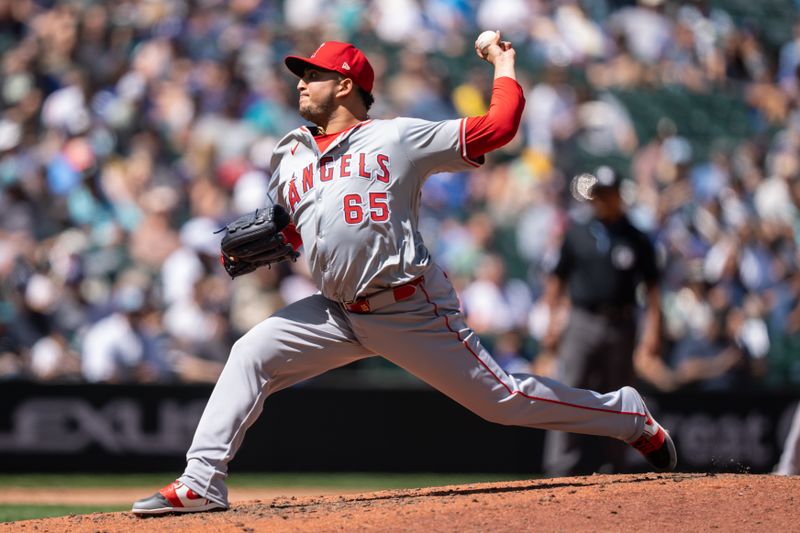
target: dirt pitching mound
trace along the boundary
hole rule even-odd
[[[637,475],[599,475],[582,477],[465,485],[344,495],[277,497],[263,500],[235,501],[229,511],[139,519],[128,513],[94,514],[0,524],[0,531],[29,532],[155,532],[159,531],[242,532],[402,531],[407,532],[534,531],[800,531],[797,509],[800,504],[800,479],[774,476],[723,474],[641,474]]]

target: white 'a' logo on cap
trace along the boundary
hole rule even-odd
[[[351,68],[347,62],[344,62],[342,66],[342,68],[349,71]]]
[[[311,54],[310,58],[314,58],[320,50],[324,47],[326,43],[323,43]]]

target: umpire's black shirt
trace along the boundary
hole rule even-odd
[[[572,305],[590,310],[630,306],[636,303],[635,289],[638,283],[644,280],[648,285],[658,281],[659,274],[656,263],[654,247],[647,236],[631,224],[626,216],[610,224],[591,217],[588,221],[572,221],[566,233],[554,274],[566,282]]]

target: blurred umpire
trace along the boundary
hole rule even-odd
[[[558,261],[546,283],[545,298],[551,318],[542,342],[535,373],[551,373],[570,386],[608,392],[634,382],[634,363],[642,375],[664,390],[670,388],[665,366],[659,357],[660,321],[659,275],[653,246],[648,237],[633,226],[626,215],[620,191],[621,179],[610,167],[602,166],[592,174],[582,174],[574,178],[571,185],[573,197],[592,206],[572,219],[564,237]],[[610,473],[624,469],[625,447],[588,436],[548,432],[545,448],[545,472],[551,476],[583,475],[595,472]],[[644,282],[644,312],[641,316],[641,334],[637,335],[640,314],[637,304],[637,287]],[[566,328],[557,318],[560,306],[566,302],[565,294],[570,304]]]

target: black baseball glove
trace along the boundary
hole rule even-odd
[[[278,205],[274,205],[242,216],[220,230],[226,232],[221,241],[221,261],[227,272],[232,278],[249,273],[262,266],[280,262],[287,259],[296,260],[299,255],[287,241],[280,232],[290,224],[291,218],[284,208]]]

